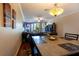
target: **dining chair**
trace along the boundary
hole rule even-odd
[[[79,36],[78,34],[66,33],[65,34],[65,39],[70,40],[78,40],[78,36]]]

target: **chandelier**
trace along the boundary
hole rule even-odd
[[[57,4],[54,4],[54,8],[53,8],[49,10],[50,15],[55,16],[57,16],[63,13],[65,11],[63,9],[57,6]]]

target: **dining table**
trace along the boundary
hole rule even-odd
[[[50,35],[52,36],[32,36],[33,39],[38,49],[42,56],[65,56],[74,54],[79,53],[79,40],[67,40],[63,37],[56,36]]]

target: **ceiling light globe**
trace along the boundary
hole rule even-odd
[[[50,15],[55,16],[57,16],[63,13],[65,11],[61,8],[53,8],[49,10]]]

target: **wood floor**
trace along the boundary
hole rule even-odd
[[[22,43],[18,53],[17,56],[31,56],[32,54],[31,53],[31,49],[29,43]]]

